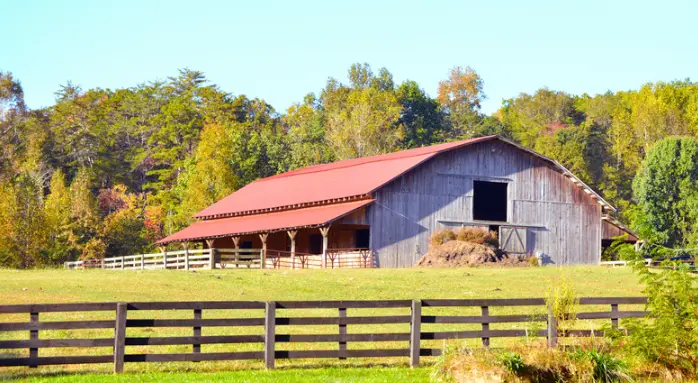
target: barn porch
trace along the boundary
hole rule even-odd
[[[260,261],[264,268],[284,268],[291,269],[314,268],[370,268],[375,267],[375,260],[370,245],[370,227],[365,225],[334,223],[329,225],[315,228],[304,228],[272,232],[223,237],[202,241],[203,248],[217,250],[222,254],[231,252],[255,256],[260,253]],[[227,267],[224,258],[218,257],[216,264],[223,268]]]
[[[201,220],[178,232],[173,234],[158,242],[163,252],[167,252],[172,245],[180,244],[185,250],[193,246],[200,247],[215,255],[212,260],[213,267],[224,267],[254,266],[264,268],[337,268],[344,267],[363,268],[375,266],[375,260],[370,245],[370,227],[366,220],[367,206],[374,200],[364,197],[351,200],[277,211]]]

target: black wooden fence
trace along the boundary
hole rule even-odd
[[[421,356],[439,356],[442,349],[424,347],[425,341],[455,339],[481,339],[483,346],[489,347],[491,338],[534,337],[547,337],[548,345],[555,347],[560,336],[602,336],[604,332],[588,330],[558,330],[557,322],[549,307],[547,315],[539,313],[545,309],[545,300],[540,298],[525,299],[456,299],[262,302],[246,301],[103,303],[0,305],[0,316],[28,314],[28,322],[0,322],[0,350],[28,349],[28,357],[11,356],[0,354],[0,367],[102,363],[113,363],[115,372],[122,372],[124,363],[188,361],[263,360],[267,368],[273,368],[278,359],[408,357],[412,366],[418,366]],[[579,307],[592,306],[610,308],[603,311],[579,312],[577,319],[607,319],[611,327],[618,328],[618,319],[645,317],[645,311],[621,311],[619,305],[646,305],[645,297],[615,297],[611,298],[580,298]],[[114,329],[114,337],[82,339],[43,339],[38,336],[42,330],[75,330],[79,329]],[[40,321],[40,313],[82,313],[92,312],[114,312],[114,320]],[[89,348],[112,347],[112,355],[38,356],[41,348]],[[191,353],[126,353],[128,346],[160,346],[164,345],[192,345]],[[237,328],[252,326],[263,329],[263,335],[216,335],[202,336],[202,327]],[[140,311],[164,313],[172,310],[193,312],[193,319],[130,319],[128,314]],[[201,352],[201,345],[256,343],[263,344],[263,351]],[[409,331],[386,333],[348,333],[347,326],[358,327],[385,324],[409,324]],[[202,319],[203,310],[259,310],[259,317]],[[278,329],[287,326],[315,326],[337,325],[337,332],[332,334],[308,334],[278,333]],[[423,308],[480,308],[481,315],[466,316],[442,315],[423,315]],[[281,343],[338,343],[337,350],[280,350],[276,345]],[[347,342],[367,342],[379,344],[383,342],[402,342],[410,345],[406,348],[347,349]],[[410,315],[390,315],[348,316],[348,310],[359,309],[400,309],[407,311]],[[337,316],[277,316],[278,309],[288,313],[302,311],[297,309],[336,309]],[[457,331],[424,331],[422,328],[433,324],[482,325],[479,330]],[[530,323],[536,321],[547,324],[539,330],[515,329],[491,329],[489,325],[507,323]],[[490,315],[490,308],[519,306],[539,314],[504,315]],[[157,328],[192,328],[192,336],[176,337],[156,336]],[[129,337],[126,330],[130,328],[151,328],[155,334],[147,337]],[[3,340],[9,332],[28,332],[29,340]]]

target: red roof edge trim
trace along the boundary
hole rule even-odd
[[[289,230],[294,230],[306,228],[317,228],[326,226],[363,208],[364,208],[376,200],[373,199],[366,199],[347,203],[348,204],[353,204],[356,205],[340,214],[334,215],[330,218],[318,223],[288,226],[289,227],[281,227],[273,229],[246,231],[235,232],[204,236],[198,236],[170,239],[170,238],[187,229],[188,228],[183,229],[164,238],[156,242],[157,245],[166,245],[170,243],[174,243],[194,241],[206,239],[212,239],[228,237],[261,233],[274,233]],[[343,204],[325,205],[331,207],[335,205],[340,208]],[[281,212],[273,212],[267,214],[275,214]],[[309,207],[312,208],[323,208],[321,207]],[[203,221],[199,221],[198,223],[203,223]],[[198,224],[195,223],[189,227]]]
[[[284,211],[323,205],[330,205],[340,203],[362,200],[372,199],[371,194],[362,194],[348,197],[302,203],[282,206],[265,209],[251,210],[232,213],[221,214],[202,216],[195,215],[191,218],[202,220],[207,220],[240,216],[260,214]]]

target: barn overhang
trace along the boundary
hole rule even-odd
[[[287,230],[295,230],[305,228],[323,227],[373,202],[375,199],[364,199],[356,201],[294,209],[267,213],[232,217],[199,221],[157,242],[160,245],[176,242],[187,242],[259,233],[270,233]]]

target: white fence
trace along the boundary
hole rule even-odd
[[[261,268],[263,253],[261,249],[199,249],[195,250],[168,251],[159,253],[143,254],[68,262],[63,263],[66,269],[113,269],[136,270],[163,269],[178,269],[187,270],[197,268],[211,269],[220,268]]]

